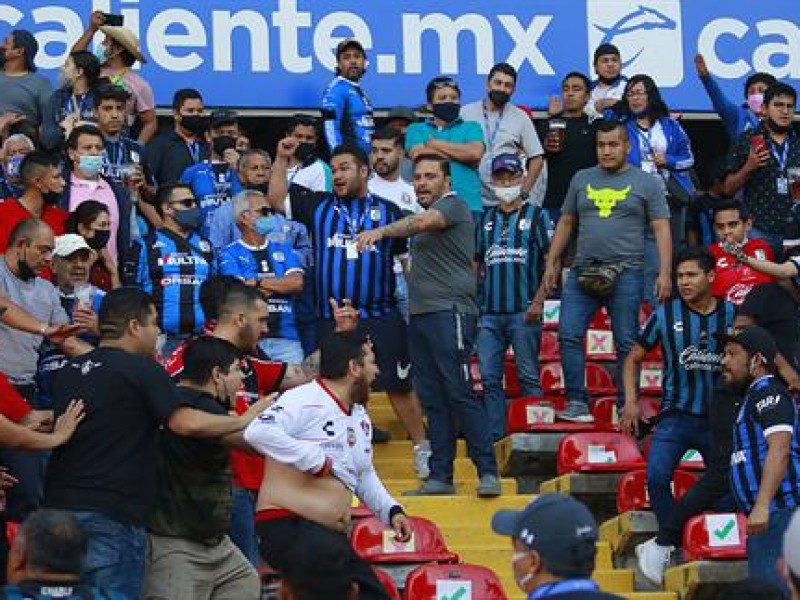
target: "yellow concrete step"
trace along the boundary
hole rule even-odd
[[[408,514],[425,517],[435,522],[440,528],[445,529],[465,524],[476,527],[482,528],[487,532],[491,532],[490,523],[494,512],[502,509],[521,510],[536,497],[529,495],[508,494],[495,498],[484,499],[478,498],[473,494],[457,496],[398,497]]]
[[[502,572],[510,567],[511,545],[507,538],[502,546],[495,542],[488,544],[480,544],[477,540],[481,539],[479,533],[472,542],[462,543],[452,543],[447,535],[453,532],[448,530],[445,535],[449,549],[458,553],[463,562],[482,565],[492,569],[496,572]],[[614,569],[610,546],[603,543],[598,543],[598,551],[595,564],[597,570],[607,571]]]
[[[384,481],[390,479],[410,479],[415,477],[412,458],[410,455],[404,458],[375,458],[374,464],[378,474]],[[454,462],[454,478],[457,480],[468,480],[477,479],[477,472],[473,463],[469,458],[457,458]]]
[[[374,454],[374,462],[378,462],[384,459],[390,459],[411,458],[413,450],[413,445],[410,440],[400,439],[395,439],[385,444],[373,444]],[[466,442],[462,439],[458,439],[456,457],[467,457]]]
[[[403,491],[420,488],[421,483],[420,479],[402,478],[382,479],[388,491],[399,500],[404,502],[407,499],[401,495]],[[442,497],[446,498],[452,498],[455,496],[476,496],[476,490],[478,482],[477,476],[473,478],[459,479],[454,480],[456,491],[455,495]],[[515,495],[517,492],[517,482],[513,479],[501,478],[502,495]]]

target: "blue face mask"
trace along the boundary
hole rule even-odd
[[[79,170],[85,175],[91,177],[97,176],[103,170],[103,159],[101,155],[84,155],[79,157]]]
[[[283,219],[275,215],[271,215],[267,216],[261,216],[255,221],[254,228],[257,233],[264,236],[268,236],[274,233],[279,233],[282,229],[283,223]]]

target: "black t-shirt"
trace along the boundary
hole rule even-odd
[[[750,316],[773,336],[779,351],[790,363],[796,361],[799,355],[798,348],[800,344],[800,329],[798,325],[798,307],[788,290],[777,283],[765,283],[755,287],[749,292],[744,301],[737,309],[737,314]]]
[[[553,208],[560,209],[566,196],[572,176],[579,170],[591,167],[597,164],[595,137],[587,115],[581,117],[559,118],[565,120],[567,125],[564,146],[561,152],[555,153],[546,153],[547,167],[547,187],[543,204],[544,208]],[[549,120],[543,120],[538,123],[539,136],[544,140],[547,134]]]
[[[146,145],[144,155],[145,167],[157,184],[174,183],[180,181],[182,175],[186,168],[203,161],[209,159],[209,146],[204,141],[198,140],[195,145],[190,148],[186,141],[173,130],[159,135]]]
[[[45,491],[45,505],[54,508],[99,512],[112,519],[138,526],[147,525],[155,500],[156,476],[156,432],[183,402],[173,382],[164,369],[151,358],[114,348],[102,347],[69,361],[55,379],[53,403],[56,415],[61,414],[71,399],[83,399],[87,413],[70,441],[54,451],[48,466]]]

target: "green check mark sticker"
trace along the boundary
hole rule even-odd
[[[552,321],[557,320],[560,310],[560,304],[556,304],[547,308],[547,305],[544,309],[544,317],[546,321]]]
[[[460,600],[466,595],[467,591],[466,587],[461,587],[450,596],[442,596],[442,600]]]
[[[713,533],[720,541],[726,539],[736,525],[735,519],[730,519],[721,527],[714,530]]]

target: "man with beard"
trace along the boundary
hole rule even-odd
[[[397,541],[406,543],[411,537],[411,527],[401,505],[390,495],[377,475],[372,460],[372,426],[365,405],[369,398],[370,387],[378,374],[378,369],[370,340],[357,332],[331,333],[322,339],[320,378],[286,393],[249,425],[244,434],[247,443],[266,458],[266,475],[259,491],[256,520],[263,558],[279,572],[287,568],[287,559],[298,539],[313,540],[316,548],[336,548],[340,554],[352,558],[354,577],[359,587],[361,600],[388,600],[388,595],[369,565],[356,555],[345,533],[350,517],[350,506],[354,494],[383,522],[392,527]]]
[[[772,247],[777,259],[781,259],[783,255],[782,243],[784,239],[797,237],[798,231],[793,201],[792,189],[796,187],[789,179],[790,170],[800,168],[800,139],[792,129],[792,120],[795,112],[797,95],[796,90],[787,84],[778,82],[765,90],[762,111],[766,117],[757,127],[744,132],[733,145],[726,159],[726,175],[723,186],[723,193],[731,197],[738,193],[740,189],[744,189],[744,203],[753,220],[752,237],[763,237]]]
[[[359,83],[367,68],[366,54],[363,46],[358,40],[350,38],[343,41],[336,47],[336,78],[330,83],[323,96],[322,103],[322,115],[325,122],[325,137],[331,151],[343,144],[356,144],[368,153],[370,148],[370,139],[374,130],[373,107]]]
[[[484,206],[496,206],[502,202],[493,192],[491,164],[494,158],[504,153],[514,153],[521,152],[524,156],[525,175],[521,191],[522,200],[527,201],[543,167],[543,150],[537,133],[529,114],[509,102],[517,86],[517,70],[508,63],[498,63],[492,67],[487,77],[487,98],[463,106],[460,116],[466,121],[476,122],[482,127],[486,148],[479,165],[478,170],[481,180],[481,195]]]
[[[747,515],[747,551],[749,576],[766,580],[778,585],[787,593],[786,583],[778,572],[776,562],[780,556],[782,539],[793,514],[800,503],[800,446],[797,408],[785,385],[775,374],[776,343],[768,332],[757,326],[751,326],[717,338],[725,344],[722,379],[726,386],[744,397],[734,425],[731,461],[731,480],[733,492],[740,507]]]

